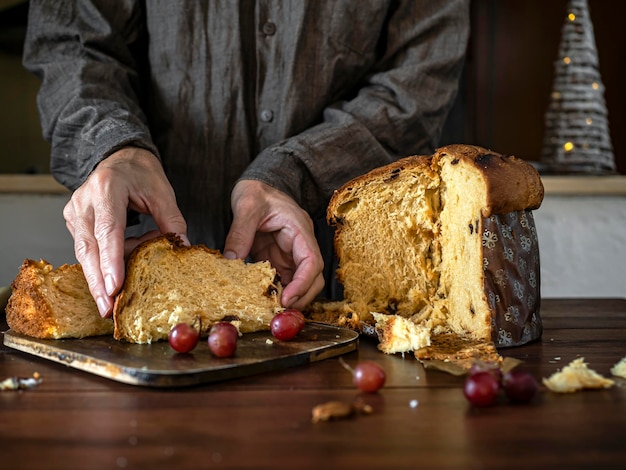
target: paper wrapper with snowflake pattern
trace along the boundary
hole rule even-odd
[[[532,212],[528,210],[513,212],[502,215],[493,215],[483,220],[482,244],[483,250],[483,266],[485,277],[485,291],[488,295],[488,304],[492,312],[492,323],[491,328],[492,338],[497,348],[504,347],[518,346],[540,338],[542,333],[542,324],[540,314],[540,269],[538,240]]]

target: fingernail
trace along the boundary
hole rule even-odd
[[[184,234],[177,234],[178,236],[182,241],[184,245],[189,246],[191,245],[189,240],[187,236]]]
[[[107,316],[109,312],[109,302],[104,297],[100,297],[96,299],[96,303],[100,314],[103,318],[107,317]]]
[[[111,276],[110,274],[105,276],[105,285],[106,291],[109,296],[113,296],[114,292],[115,292],[116,286],[112,274]]]
[[[223,258],[232,259],[236,259],[237,257],[236,253],[232,251],[228,250],[229,251],[225,251],[223,255],[225,257]]]

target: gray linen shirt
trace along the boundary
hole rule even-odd
[[[45,138],[52,143],[51,170],[57,180],[72,190],[80,186],[99,162],[118,149],[130,144],[152,150],[161,160],[187,224],[190,241],[221,249],[231,221],[229,193],[238,178],[261,180],[289,194],[316,219],[322,220],[331,193],[346,181],[373,168],[408,155],[433,152],[456,94],[469,32],[468,0],[114,0],[31,0],[23,64],[43,80],[37,100]]]

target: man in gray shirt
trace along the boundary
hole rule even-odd
[[[457,90],[469,32],[468,0],[177,0],[31,0],[24,65],[43,80],[37,99],[45,138],[52,143],[51,170],[56,179],[74,192],[63,213],[75,243],[75,251],[102,316],[110,315],[113,299],[124,281],[124,256],[140,241],[161,232],[176,232],[188,241],[223,250],[226,257],[269,259],[279,271],[284,285],[282,305],[302,308],[317,296],[331,277],[332,254],[323,215],[332,192],[348,180],[403,156],[433,152]],[[140,221],[131,238],[126,219],[138,213]]]

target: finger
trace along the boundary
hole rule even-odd
[[[122,286],[125,274],[124,255],[124,233],[126,225],[128,196],[117,191],[109,191],[105,189],[105,193],[94,209],[94,224],[93,229],[99,252],[100,266],[106,293],[110,298],[114,296]]]
[[[254,240],[261,216],[259,212],[252,210],[251,206],[240,204],[233,212],[233,220],[225,241],[224,250],[224,257],[232,259],[237,258],[244,259],[250,252]]]
[[[106,291],[102,274],[100,267],[100,256],[97,241],[93,233],[94,215],[89,209],[82,210],[80,217],[76,217],[72,223],[66,223],[73,227],[72,233],[74,240],[74,249],[76,258],[81,266],[90,291],[95,301],[101,316],[105,317],[109,316],[112,310],[113,303]],[[73,201],[71,209],[64,210],[64,215],[71,212],[76,214],[77,210]]]
[[[296,268],[292,278],[285,288],[281,300],[284,306],[304,306],[314,299],[324,286],[323,269],[324,265],[322,257],[314,237],[309,237],[301,233],[294,238],[293,243],[293,258]]]
[[[189,241],[187,237],[187,224],[177,204],[173,189],[169,184],[164,174],[163,178],[158,180],[156,187],[152,193],[156,196],[147,201],[146,205],[161,233],[173,233],[178,235],[182,240],[184,244],[189,245]],[[145,234],[140,238],[144,240],[154,237],[151,234]]]
[[[124,246],[124,257],[127,258],[134,249],[139,245],[145,241],[155,238],[160,235],[161,235],[161,231],[157,230],[153,230],[144,234],[140,237],[129,237],[125,239]]]
[[[296,278],[284,288],[280,303],[286,308],[303,309],[311,303],[322,290],[324,287],[325,283],[323,275],[320,273],[314,278],[312,283],[306,287]]]

